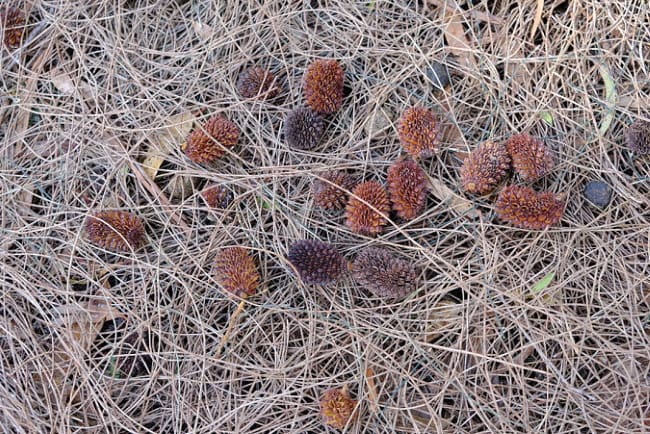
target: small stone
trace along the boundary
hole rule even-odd
[[[426,71],[426,75],[435,89],[441,90],[445,87],[450,83],[450,79],[449,72],[446,65],[433,61],[430,68],[429,66]]]
[[[584,195],[587,200],[595,206],[601,209],[606,208],[610,202],[612,194],[612,190],[610,186],[606,183],[601,181],[589,181],[585,186],[584,191]]]

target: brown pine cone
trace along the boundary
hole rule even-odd
[[[428,158],[437,152],[440,146],[439,139],[439,121],[436,115],[430,110],[423,107],[413,107],[406,110],[399,119],[398,130],[401,145],[406,151],[410,155],[414,158]]]
[[[418,274],[415,268],[408,262],[394,256],[388,251],[380,248],[372,247],[366,247],[357,256],[352,266],[352,272],[355,279],[360,285],[369,290],[374,294],[380,297],[387,298],[402,298],[417,290],[417,280]]]
[[[128,252],[139,248],[145,243],[145,231],[143,223],[141,219],[135,215],[125,211],[113,210],[96,212],[88,217],[85,224],[85,230],[90,242],[104,249],[116,252]]]
[[[380,183],[373,181],[368,181],[357,185],[354,189],[346,207],[346,224],[352,231],[363,235],[372,236],[376,235],[382,232],[384,227],[388,222],[387,217],[390,210],[390,204],[386,190]],[[367,205],[366,202],[374,208],[374,209]]]
[[[550,149],[542,141],[527,134],[519,134],[510,137],[506,143],[506,148],[512,159],[512,164],[515,170],[523,181],[528,182],[533,182],[548,174],[554,167],[555,163],[553,155]]]
[[[357,401],[351,398],[346,388],[330,389],[323,393],[320,400],[320,413],[324,423],[336,429],[344,429],[356,415],[355,410],[357,405]]]
[[[234,198],[232,191],[222,185],[214,184],[206,187],[201,193],[202,198],[210,208],[224,209],[228,207],[232,202]]]
[[[283,131],[284,139],[289,146],[294,149],[306,150],[310,150],[318,145],[323,135],[325,126],[324,121],[321,115],[307,107],[300,107],[291,111],[286,117],[284,122]]]
[[[240,131],[237,125],[220,115],[216,115],[209,119],[203,128],[195,128],[189,135],[186,140],[185,154],[193,161],[197,163],[207,163],[215,161],[220,158],[226,153],[226,149],[234,147],[237,143],[239,139]]]
[[[356,183],[353,177],[347,173],[339,171],[331,171],[322,175],[322,179],[316,179],[313,184],[312,191],[314,198],[314,202],[318,207],[329,210],[339,210],[344,209],[348,199],[348,195],[347,191],[351,191],[355,187]]]
[[[340,64],[335,60],[326,60],[320,59],[312,62],[308,67],[304,77],[304,95],[308,106],[317,112],[325,114],[330,114],[339,110],[342,105],[343,98],[344,78],[344,71]]]
[[[288,256],[289,262],[294,266],[303,282],[307,284],[315,284],[322,285],[336,282],[340,278],[347,267],[347,263],[334,246],[328,243],[316,240],[301,240],[292,244],[289,249]]]
[[[22,9],[14,7],[4,7],[0,9],[0,28],[2,28],[4,33],[4,45],[9,48],[17,48],[21,44],[26,27],[26,17]]]
[[[254,98],[258,97],[263,100],[268,100],[274,98],[279,92],[279,88],[276,84],[274,74],[260,67],[254,66],[242,71],[239,75],[237,83],[238,92],[245,98]]]
[[[223,249],[217,254],[214,264],[214,276],[218,283],[228,292],[241,297],[253,296],[257,291],[260,279],[260,276],[254,260],[249,254],[248,250],[242,247],[228,247]]]
[[[551,192],[537,192],[531,188],[523,186],[512,185],[504,188],[499,195],[496,204],[496,213],[500,219],[518,228],[536,230],[540,230],[559,223],[563,215],[564,209],[564,201],[560,200]]]
[[[392,205],[398,216],[405,220],[412,220],[421,214],[425,207],[427,187],[428,182],[426,175],[420,166],[416,162],[409,160],[401,160],[392,164],[388,171],[387,181],[388,187],[388,191]]]
[[[489,141],[484,143],[469,154],[464,161],[460,173],[461,182],[464,190],[468,193],[482,195],[489,193],[495,189],[503,180],[506,176],[511,166],[511,159],[509,154],[505,145]]]

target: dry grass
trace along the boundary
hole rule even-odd
[[[462,1],[458,17],[470,45],[467,57],[452,58],[444,35],[450,11],[413,2],[263,1],[88,1],[36,0],[29,2],[31,38],[21,51],[0,51],[2,102],[0,109],[2,227],[0,247],[2,285],[0,383],[0,424],[6,432],[297,433],[328,432],[318,418],[318,397],[326,388],[347,385],[360,402],[360,419],[347,432],[458,432],[641,433],[650,431],[650,296],[650,160],[632,160],[621,139],[626,124],[648,115],[650,96],[650,15],[642,1],[546,1],[537,32],[530,38],[537,1]],[[476,200],[477,219],[457,213],[432,197],[425,215],[408,225],[394,220],[385,234],[374,240],[349,233],[339,216],[312,209],[310,187],[314,175],[331,168],[348,169],[367,179],[384,180],[388,166],[400,153],[394,124],[403,109],[417,102],[433,108],[463,132],[424,166],[429,175],[459,193],[457,151],[465,152],[482,141],[524,131],[546,138],[559,156],[560,166],[538,186],[569,195],[562,226],[541,232],[516,231],[496,221],[491,200]],[[332,241],[351,259],[360,245],[383,245],[419,264],[421,289],[405,301],[389,304],[371,297],[348,278],[336,287],[315,288],[302,285],[292,274],[285,258],[288,244],[303,237]],[[313,152],[296,152],[286,148],[279,133],[285,113],[302,102],[301,77],[307,62],[320,57],[338,58],[345,66],[349,93],[340,112],[329,118],[325,142]],[[139,165],[173,115],[190,111],[204,120],[219,111],[242,127],[242,140],[229,156],[210,168],[191,163],[176,145],[153,183]],[[214,355],[238,301],[230,299],[216,286],[209,269],[218,247],[244,245],[253,249],[264,281],[261,294],[248,299],[222,354]],[[129,209],[145,219],[150,245],[136,253],[118,255],[100,251],[83,239],[83,221],[90,211],[102,208]],[[234,91],[238,72],[253,63],[270,68],[282,79],[283,96],[274,102],[243,102]],[[206,181],[226,183],[236,195],[224,216],[210,216],[198,194]],[[604,212],[591,207],[582,196],[583,184],[592,178],[607,181],[615,191],[612,203]],[[435,93],[424,72],[434,59],[444,59],[454,74],[451,86]],[[386,134],[370,138],[365,126],[382,110],[392,113]],[[173,195],[167,182],[191,177],[196,185],[182,197]],[[610,72],[618,93],[615,105],[607,101],[603,71]],[[530,289],[549,272],[556,273],[553,282],[539,294]],[[86,313],[89,301],[111,305],[112,310]],[[376,390],[370,389],[364,372],[374,370]],[[540,119],[542,110],[553,114],[551,126]],[[444,325],[431,317],[448,314]]]

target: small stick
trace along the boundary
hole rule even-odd
[[[215,357],[219,357],[225,345],[233,331],[236,320],[243,311],[246,303],[246,299],[243,299],[238,305],[235,311],[231,315],[229,319],[227,328],[217,347],[215,351]]]

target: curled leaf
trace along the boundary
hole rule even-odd
[[[604,114],[599,130],[600,134],[604,135],[609,128],[613,120],[618,96],[616,89],[616,84],[611,74],[609,67],[602,62],[599,66],[599,72],[603,79],[605,86],[605,99],[607,103],[605,116]]]

